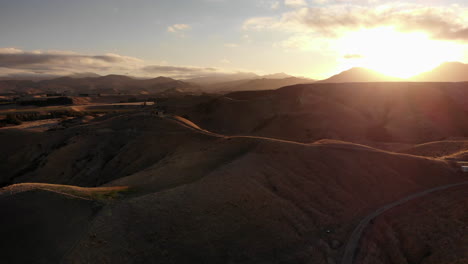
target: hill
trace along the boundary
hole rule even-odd
[[[464,64],[459,62],[448,62],[442,64],[436,68],[430,71],[411,78],[410,80],[414,81],[425,82],[468,82],[468,64]]]
[[[267,79],[269,78],[254,79],[240,80],[228,82],[217,83],[210,85],[205,86],[205,91],[217,93],[221,92],[222,93],[237,91],[249,91],[272,90],[277,89],[283,87],[292,85],[310,83],[314,82],[314,80],[301,78],[291,77],[286,78],[275,78]]]
[[[7,262],[26,263],[32,259],[37,262],[94,263],[221,263],[327,263],[339,261],[342,248],[354,225],[372,210],[412,193],[437,186],[464,180],[455,168],[444,161],[382,151],[361,145],[337,141],[325,140],[310,144],[259,137],[228,137],[210,132],[183,118],[170,116],[162,118],[142,112],[97,118],[84,125],[63,130],[38,133],[0,132],[0,144],[5,146],[1,154],[1,171],[10,173],[2,176],[2,183],[18,183],[34,181],[94,187],[128,187],[129,193],[111,201],[86,199],[93,189],[43,185],[16,191],[17,187],[11,186],[0,192],[0,203],[10,217],[2,217],[2,226],[7,228],[2,241],[3,260]],[[50,238],[54,243],[35,243]],[[34,222],[12,220],[25,218]]]
[[[414,155],[431,157],[438,158],[451,157],[455,155],[461,154],[468,150],[468,140],[446,140],[440,141],[430,142],[413,146],[402,150],[400,152]]]
[[[466,220],[468,208],[468,189],[466,185],[424,197],[394,209],[375,220],[364,237],[360,251],[355,262],[364,264],[379,263],[464,263],[468,261],[468,237],[464,235],[456,235],[466,229]]]
[[[325,83],[340,83],[361,82],[393,82],[402,81],[402,79],[397,78],[388,76],[366,68],[355,67],[348,70],[344,71],[325,80],[319,81]]]
[[[463,83],[428,84],[424,83],[398,83],[319,83],[291,86],[272,91],[236,92],[224,95],[192,108],[174,110],[180,115],[187,115],[190,120],[211,131],[229,135],[252,135],[304,142],[311,142],[325,138],[370,144],[377,142],[408,143],[415,144],[441,140],[447,138],[468,136],[468,109],[464,100],[468,95]]]

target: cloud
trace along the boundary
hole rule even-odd
[[[147,73],[158,75],[174,77],[175,78],[190,78],[210,75],[224,72],[221,70],[216,68],[206,67],[181,66],[177,66],[155,65],[150,65],[142,68],[141,70]]]
[[[91,72],[103,75],[108,74],[118,74],[131,75],[139,77],[144,77],[165,76],[175,78],[189,78],[226,75],[233,74],[233,72],[224,69],[209,67],[181,66],[167,65],[167,62],[160,62],[159,65],[150,65],[144,61],[137,58],[117,54],[91,55],[87,55],[69,51],[25,51],[15,48],[0,48],[0,77],[7,78],[46,78],[71,75],[76,73]],[[224,59],[219,62],[226,64],[230,64],[230,60]]]
[[[89,71],[103,72],[126,71],[136,69],[143,65],[143,61],[136,58],[115,54],[93,55],[86,55],[68,51],[25,51],[15,48],[0,48],[0,65],[2,75],[21,74],[65,75],[78,72]]]
[[[375,4],[380,2],[380,0],[314,0],[314,3],[319,4],[342,4],[346,3],[351,4]]]
[[[224,44],[225,47],[230,48],[235,48],[239,47],[239,44],[231,43],[228,43]]]
[[[187,24],[175,24],[173,25],[168,27],[167,30],[168,32],[175,33],[183,31],[186,31],[191,29],[191,26]]]
[[[276,1],[272,3],[270,7],[271,9],[276,10],[280,7],[280,2],[278,1]]]
[[[88,67],[97,67],[97,68],[110,66],[110,64],[114,64],[132,62],[138,62],[138,60],[134,58],[126,57],[115,54],[110,54],[93,56],[63,53],[65,54],[56,53],[38,52],[39,53],[31,52],[23,52],[19,53],[0,53],[0,67],[4,67],[22,69],[48,68],[63,67],[85,66]]]
[[[18,54],[23,52],[22,50],[15,48],[0,48],[0,54]]]
[[[243,24],[243,28],[244,30],[257,31],[261,31],[269,29],[275,29],[279,24],[280,23],[276,18],[272,17],[256,17],[246,20]]]
[[[292,7],[300,7],[307,6],[307,4],[305,0],[285,0],[284,3],[285,6]]]
[[[453,6],[443,7],[438,7],[424,6],[416,4],[407,4],[396,3],[390,4],[371,6],[366,6],[355,4],[335,4],[324,6],[302,8],[292,11],[284,13],[279,17],[256,17],[248,19],[244,22],[243,29],[253,31],[276,30],[287,32],[302,33],[308,33],[323,37],[332,38],[339,37],[349,31],[354,31],[367,28],[391,27],[403,32],[422,32],[428,34],[432,39],[455,40],[459,40],[468,41],[468,22],[467,17],[468,9]]]
[[[26,51],[16,48],[0,48],[0,77],[5,78],[21,78],[25,79],[46,78],[50,78],[62,76],[66,76],[78,73],[91,72],[102,75],[111,74],[120,74],[151,78],[155,76],[164,76],[183,79],[200,77],[233,75],[236,71],[210,67],[180,66],[168,65],[166,61],[162,61],[157,65],[149,64],[142,60],[137,58],[110,53],[102,55],[90,55],[82,54],[71,51]],[[228,59],[224,58],[219,62],[227,65],[231,63]]]
[[[311,36],[303,35],[296,35],[278,43],[274,44],[274,47],[278,47],[283,48],[287,51],[297,50],[306,51],[314,49],[314,40]]]
[[[345,59],[359,59],[363,58],[363,55],[357,54],[347,54],[343,56]]]

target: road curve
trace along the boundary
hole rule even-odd
[[[400,205],[412,200],[429,194],[435,192],[440,191],[459,186],[464,185],[468,185],[468,181],[459,183],[446,185],[437,187],[413,194],[392,203],[386,205],[378,209],[361,220],[352,233],[346,244],[341,264],[353,264],[354,260],[357,248],[358,248],[361,237],[365,229],[372,220],[386,211]]]
[[[468,181],[464,182],[456,183],[437,187],[413,194],[399,200],[386,205],[376,210],[361,220],[352,233],[346,244],[341,262],[341,264],[352,264],[354,260],[361,237],[365,229],[372,220],[388,210],[412,200],[429,194],[435,192],[463,185],[468,185]],[[311,145],[309,144],[284,140],[253,136],[225,136],[205,130],[199,127],[195,127],[185,122],[184,119],[178,116],[170,116],[170,115],[165,117],[177,122],[186,127],[200,132],[209,135],[217,137],[234,138],[250,138],[275,141],[302,145]],[[339,146],[327,145],[328,148],[343,150],[356,150],[372,152],[386,152],[383,151],[363,146]]]

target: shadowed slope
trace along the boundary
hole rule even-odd
[[[180,180],[177,184],[163,185],[166,181],[179,177],[179,171],[172,174],[161,165],[116,181],[115,184],[135,184],[135,188],[145,190],[146,195],[126,200],[113,207],[111,216],[104,214],[96,221],[91,230],[100,239],[109,243],[89,248],[94,238],[84,239],[68,258],[83,263],[97,259],[116,263],[160,262],[167,263],[216,263],[233,261],[240,263],[327,263],[328,259],[339,260],[343,244],[356,223],[371,210],[415,192],[463,179],[446,162],[384,152],[369,148],[336,142],[313,145],[299,144],[254,138],[239,138],[223,139],[232,142],[253,141],[255,145],[253,149],[227,163],[222,164],[200,178]]]
[[[176,111],[179,115],[187,115],[193,122],[210,131],[227,135],[251,135],[307,142],[328,138],[370,144],[377,142],[420,143],[434,141],[452,137],[463,137],[468,135],[468,108],[463,98],[468,98],[466,83],[443,84],[407,83],[349,83],[347,84],[313,84],[292,86],[273,91],[251,92],[239,92],[220,97],[191,109]]]
[[[391,210],[375,220],[374,223],[366,233],[356,263],[370,264],[403,263],[423,263],[427,264],[444,263],[468,263],[468,236],[466,236],[468,213],[468,187],[465,185],[415,200],[397,208]]]
[[[71,196],[44,190],[36,189],[9,195],[4,193],[0,195],[0,206],[2,214],[0,218],[0,225],[2,228],[2,239],[0,239],[1,257],[3,263],[60,263],[63,257],[83,234],[87,232],[87,227],[103,205],[90,200],[76,198]]]
[[[29,162],[26,158],[35,155],[42,157],[39,164],[10,179],[18,182],[37,179],[52,182],[59,181],[85,186],[127,186],[135,192],[105,204],[99,203],[98,210],[89,212],[88,203],[96,202],[70,197],[70,192],[87,193],[88,189],[38,184],[39,190],[0,195],[0,199],[12,213],[22,217],[25,211],[38,210],[37,225],[28,229],[28,221],[16,222],[5,220],[4,226],[12,226],[14,230],[32,230],[20,234],[19,238],[25,241],[57,236],[47,233],[49,220],[57,226],[64,238],[56,239],[63,247],[51,243],[31,249],[37,259],[45,259],[52,262],[64,255],[64,263],[320,263],[330,263],[339,261],[345,243],[355,225],[365,216],[377,208],[414,193],[442,185],[463,181],[465,177],[446,161],[381,151],[366,146],[331,140],[324,140],[310,144],[253,136],[225,136],[212,133],[181,117],[159,118],[143,112],[93,120],[87,124],[60,131],[31,134],[44,142],[34,150],[28,149],[27,142],[7,147],[10,163],[1,165],[17,173],[14,167]],[[76,200],[86,202],[83,210],[81,204],[68,204]],[[1,134],[3,142],[8,143],[8,134]],[[20,140],[30,134],[18,134],[16,139]],[[79,159],[84,155],[93,155],[88,159]],[[57,168],[64,168],[66,173],[57,172]],[[80,166],[72,166],[81,160]],[[64,210],[64,218],[58,215]],[[76,224],[78,229],[69,229]],[[28,263],[27,258],[19,263]],[[17,206],[16,200],[23,202]],[[41,206],[48,206],[44,211]]]
[[[177,151],[189,153],[213,141],[213,138],[183,126],[173,120],[161,118],[142,113],[125,116],[117,116],[93,121],[86,125],[78,126],[65,130],[42,133],[26,133],[14,131],[0,131],[0,143],[5,147],[1,154],[5,158],[0,161],[0,167],[3,172],[1,180],[3,184],[22,182],[41,182],[65,184],[84,186],[98,186],[110,181],[142,170],[150,166]]]

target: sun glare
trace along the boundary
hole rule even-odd
[[[463,49],[461,45],[450,42],[430,39],[425,33],[407,33],[399,32],[392,28],[378,28],[376,29],[368,29],[350,33],[344,36],[339,42],[339,49],[347,59],[343,62],[347,68],[354,67],[363,67],[375,70],[389,76],[404,78],[408,78],[430,70],[447,61],[458,61],[463,59]]]

